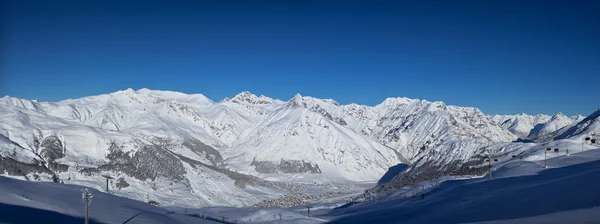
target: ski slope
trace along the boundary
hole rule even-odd
[[[381,199],[347,206],[331,212],[326,216],[334,223],[596,223],[600,222],[600,164],[600,149],[588,146],[584,152],[573,152],[569,155],[556,155],[546,160],[548,168],[544,169],[544,160],[538,160],[542,150],[532,149],[527,160],[516,159],[499,164],[493,173],[494,179],[481,178],[449,180],[436,187],[426,182],[425,199],[421,199],[420,184],[413,188],[401,189],[397,193]],[[413,197],[416,191],[417,196]]]
[[[0,223],[84,223],[84,208],[81,197],[83,186],[43,182],[24,181],[0,176],[0,210],[2,214],[0,218]],[[90,223],[109,223],[148,224],[171,223],[175,224],[182,223],[218,223],[206,218],[195,217],[193,213],[185,214],[177,213],[141,202],[100,192],[90,189],[93,196],[89,211]]]

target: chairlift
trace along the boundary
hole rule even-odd
[[[516,155],[512,155],[512,158],[516,158],[517,156]]]
[[[547,148],[546,151],[551,151],[553,149],[551,148]]]
[[[559,152],[559,149],[557,148],[554,149],[555,152]]]
[[[495,162],[499,161],[497,160],[499,159],[494,159]]]
[[[491,160],[487,159],[486,158],[485,162],[489,162]]]
[[[591,139],[591,143],[594,144],[595,144],[597,140],[595,139]]]
[[[591,139],[591,137],[587,137],[586,136],[585,141],[590,141]]]

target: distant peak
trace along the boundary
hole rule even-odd
[[[243,91],[236,95],[237,96],[257,96],[252,93],[248,91]]]
[[[142,88],[138,90],[135,92],[142,94],[146,94],[150,92],[151,92],[151,90],[147,88]]]
[[[126,88],[128,89],[120,90],[113,93],[136,93],[134,92],[136,91],[131,88]]]
[[[390,98],[386,98],[380,105],[387,106],[392,106],[396,105],[409,104],[415,102],[420,100],[415,99],[411,99],[404,97],[392,98],[394,97],[388,97]]]
[[[234,97],[226,101],[228,101],[240,104],[269,104],[273,103],[273,99],[270,98],[263,95],[259,97],[252,93],[248,91],[245,91],[238,94]]]
[[[556,113],[558,114],[553,115],[551,119],[567,118],[567,116],[560,112]]]
[[[289,100],[288,103],[293,106],[299,106],[303,104],[303,96],[301,94],[297,93],[294,97]]]
[[[586,118],[585,117],[579,114],[579,115],[572,116],[571,119],[576,120],[574,121],[578,122],[582,120]]]
[[[227,97],[226,97],[222,100],[220,101],[223,102],[227,102],[231,100],[231,98]]]
[[[340,106],[340,104],[336,101],[332,99],[323,99],[322,101],[332,104],[336,106]]]

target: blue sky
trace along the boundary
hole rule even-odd
[[[246,90],[285,100],[297,93],[322,98],[332,98],[343,104],[352,103],[376,105],[388,97],[405,97],[441,101],[454,105],[479,107],[486,114],[541,113],[589,114],[600,106],[600,1],[347,1],[219,1],[207,2],[186,0],[70,1],[9,1],[2,2],[2,21],[0,94],[45,101],[53,101],[112,92],[128,88],[144,88],[170,90],[188,93],[201,93],[216,101]]]

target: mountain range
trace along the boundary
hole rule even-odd
[[[22,179],[65,182],[103,189],[106,176],[114,178],[109,187],[120,189],[114,193],[136,199],[167,201],[174,205],[193,206],[221,205],[242,206],[255,204],[260,201],[281,196],[285,190],[280,183],[297,182],[332,183],[339,184],[377,181],[391,167],[401,164],[409,166],[404,172],[381,185],[390,189],[406,183],[407,174],[413,179],[434,177],[450,173],[475,172],[467,167],[479,166],[485,153],[508,154],[538,143],[517,143],[518,139],[543,142],[558,138],[583,138],[600,132],[598,111],[585,118],[581,116],[569,117],[560,113],[553,116],[543,115],[486,115],[476,108],[452,106],[439,102],[402,98],[389,98],[374,106],[352,104],[342,105],[331,99],[319,99],[298,94],[286,101],[260,96],[247,92],[216,102],[202,95],[144,89],[136,90],[129,89],[113,93],[55,102],[41,102],[5,96],[0,99],[0,174]]]

